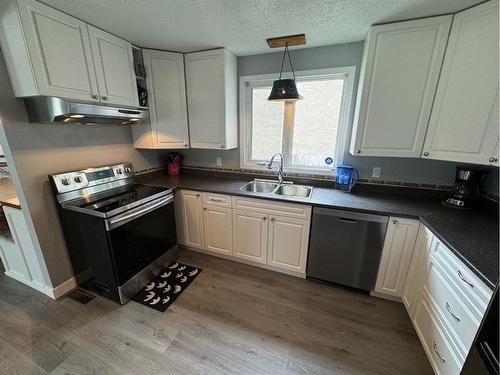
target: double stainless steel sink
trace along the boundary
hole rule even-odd
[[[289,182],[284,182],[280,185],[278,181],[262,180],[257,179],[242,186],[240,189],[242,191],[265,194],[270,194],[283,196],[296,197],[309,198],[312,193],[313,187],[309,186],[299,185],[295,185]]]

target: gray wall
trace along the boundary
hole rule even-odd
[[[403,181],[447,185],[453,185],[456,163],[408,158],[363,157],[359,156],[353,156],[347,152],[344,156],[344,163],[355,167],[359,170],[361,178],[371,178],[372,167],[382,167],[381,180]],[[304,70],[348,66],[356,66],[354,101],[356,93],[363,48],[363,42],[344,44],[296,50],[292,50],[291,55],[295,70]],[[238,57],[238,76],[274,73],[278,70],[281,62],[282,52],[276,52],[267,54]],[[223,168],[239,168],[239,149],[226,151],[196,150],[183,151],[185,165],[210,166],[215,166],[217,156],[223,157]]]
[[[27,206],[23,208],[29,210],[53,286],[56,286],[72,277],[73,274],[49,185],[47,175],[58,172],[124,161],[132,161],[137,170],[164,165],[163,153],[155,151],[139,151],[134,149],[130,128],[121,126],[89,126],[79,125],[73,126],[38,124],[28,123],[23,103],[14,97],[3,60],[0,57],[0,117],[12,155],[12,159],[19,178],[19,184],[22,188],[22,194]]]

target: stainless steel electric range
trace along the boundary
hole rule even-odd
[[[135,174],[131,162],[56,174],[49,177],[56,201],[60,219],[77,282],[81,286],[94,290],[100,294],[123,304],[133,296],[167,265],[178,257],[173,197],[172,189],[142,185],[135,182]]]

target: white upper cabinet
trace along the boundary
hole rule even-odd
[[[190,139],[191,148],[212,149],[231,149],[237,147],[237,64],[236,57],[224,48],[200,52],[190,53],[185,55],[188,108]]]
[[[148,90],[148,97],[150,116],[150,123],[139,124],[132,127],[135,147],[140,148],[175,149],[189,148],[189,141],[186,97],[183,54],[152,50],[143,50],[143,57],[146,73],[146,82]]]
[[[0,10],[1,42],[12,85],[16,96],[20,97],[40,95],[60,97],[88,101],[99,101],[97,83],[89,37],[86,24],[79,20],[36,1],[31,0],[3,1]]]
[[[441,16],[371,27],[365,43],[350,151],[353,155],[369,156],[417,157],[421,154],[435,91],[444,54],[452,16]]]
[[[128,42],[102,30],[89,25],[88,29],[95,66],[100,97],[102,103],[137,107],[139,106],[132,50],[132,45]]]
[[[137,107],[138,100],[133,63],[131,44],[106,32],[98,29],[55,9],[33,0],[10,0],[0,2],[0,39],[12,86],[17,97],[36,96],[51,96],[89,102]]]
[[[495,158],[494,152],[498,139],[498,94],[499,74],[498,70],[499,36],[498,1],[494,0],[469,9],[455,15],[433,108],[422,156],[426,158],[482,164],[491,164],[490,158]]]

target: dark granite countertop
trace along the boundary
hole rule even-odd
[[[499,277],[499,240],[498,205],[493,202],[479,209],[469,210],[456,210],[441,206],[441,198],[434,193],[428,194],[421,192],[385,187],[369,188],[361,186],[349,194],[332,188],[314,187],[311,198],[287,197],[268,194],[245,192],[240,190],[241,186],[254,178],[250,176],[227,177],[216,175],[211,176],[191,174],[176,176],[154,173],[139,176],[139,182],[150,185],[173,188],[180,188],[217,193],[305,204],[316,206],[419,219],[462,260],[493,290],[498,281]]]

